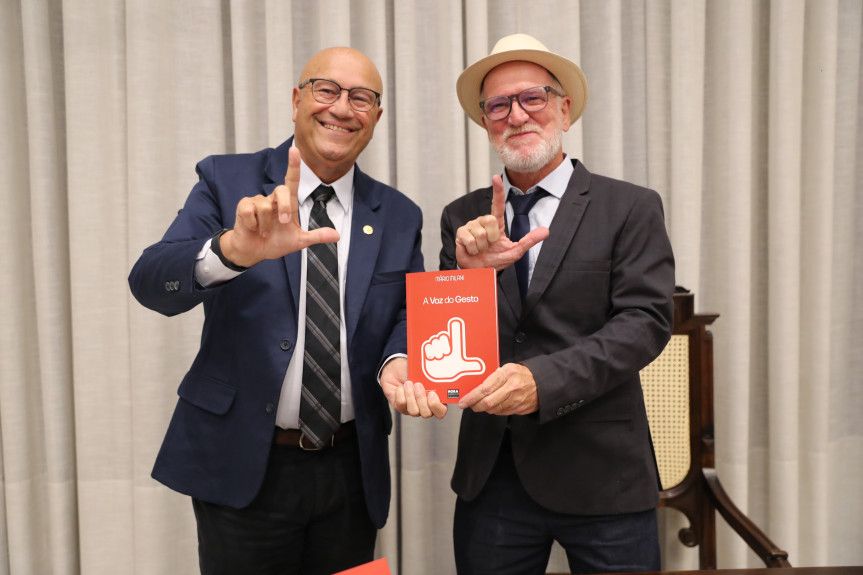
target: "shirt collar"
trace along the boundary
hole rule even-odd
[[[353,180],[355,168],[355,163],[341,178],[327,185],[332,186],[339,202],[347,213],[350,209],[352,198]],[[300,180],[298,188],[298,202],[301,206],[308,199],[318,186],[323,183],[301,158],[301,163]]]
[[[540,187],[556,198],[561,199],[566,190],[574,170],[571,159],[570,161],[565,153],[564,158],[560,165],[556,168],[535,186],[526,191],[530,193],[538,187]],[[512,189],[520,190],[512,185],[509,181],[505,169],[502,175],[502,179],[508,198],[508,195]]]

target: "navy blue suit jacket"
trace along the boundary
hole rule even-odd
[[[260,489],[268,460],[282,383],[295,348],[300,284],[300,253],[258,263],[233,280],[207,290],[197,286],[194,277],[196,254],[217,229],[234,227],[236,205],[243,197],[271,193],[285,178],[290,139],[278,147],[251,154],[211,156],[197,164],[200,179],[162,240],[144,250],[128,278],[133,295],[145,306],[168,316],[181,313],[203,303],[205,315],[199,352],[179,387],[177,405],[153,469],[153,477],[176,491],[210,502],[240,508],[249,504]],[[421,248],[422,215],[419,208],[402,193],[363,174],[355,168],[352,222],[344,302],[349,364],[366,499],[372,521],[379,528],[385,524],[389,508],[390,482],[387,436],[393,427],[390,409],[375,377],[384,359],[395,353],[406,353],[405,273],[423,271]]]
[[[542,245],[525,299],[522,304],[513,265],[498,274],[498,314],[501,363],[515,362],[528,366],[537,383],[539,406],[538,413],[508,418],[465,410],[462,416],[457,459],[452,481],[453,488],[463,499],[472,500],[481,491],[493,468],[508,422],[514,458],[522,484],[534,500],[547,508],[571,514],[600,515],[642,511],[658,504],[658,479],[638,371],[662,352],[671,335],[673,314],[674,261],[659,195],[652,190],[590,173],[581,163],[573,160],[574,170]],[[484,188],[457,199],[443,210],[441,269],[456,268],[454,236],[459,226],[491,211],[492,188]]]

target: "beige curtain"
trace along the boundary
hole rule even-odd
[[[454,82],[465,65],[486,54],[499,36],[526,32],[583,65],[592,93],[585,115],[565,137],[566,150],[596,172],[650,186],[662,195],[677,262],[678,283],[694,290],[698,309],[722,314],[715,324],[717,467],[730,494],[801,565],[863,564],[863,501],[863,347],[863,225],[863,122],[860,87],[863,2],[856,0],[275,0],[0,0],[0,318],[0,574],[196,574],[196,527],[189,502],[148,477],[176,398],[175,390],[198,345],[200,310],[169,319],[140,307],[127,292],[126,275],[143,248],[161,236],[195,181],[194,162],[212,153],[255,150],[280,143],[292,133],[290,94],[305,60],[324,46],[351,45],[369,54],[385,77],[384,114],[372,143],[359,160],[363,170],[402,189],[423,208],[426,269],[437,268],[439,210],[466,190],[485,185],[500,167],[482,130],[466,120],[456,100]],[[398,574],[453,574],[451,531],[454,496],[449,487],[459,416],[454,408],[443,422],[399,419],[391,443],[395,488],[389,525],[379,535],[378,551]],[[694,568],[694,554],[674,542],[681,518],[663,512],[664,562],[667,569]],[[720,567],[757,566],[757,559],[725,528],[720,533]],[[558,549],[550,567],[560,570],[567,564]]]

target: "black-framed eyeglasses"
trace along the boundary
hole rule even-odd
[[[324,104],[334,104],[339,98],[342,91],[348,91],[348,100],[352,108],[357,111],[364,112],[370,111],[375,105],[380,102],[381,94],[373,90],[361,87],[343,88],[337,83],[331,80],[318,78],[311,78],[302,83],[297,86],[301,89],[310,84],[313,97],[318,102]]]
[[[511,112],[512,101],[517,100],[522,109],[528,113],[541,111],[547,107],[548,101],[548,92],[553,93],[562,98],[564,94],[559,92],[551,86],[536,86],[522,91],[521,93],[505,96],[495,96],[482,101],[479,105],[484,114],[489,120],[494,121],[502,120],[508,117]]]

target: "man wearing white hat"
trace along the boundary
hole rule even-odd
[[[452,486],[458,495],[454,525],[455,560],[460,574],[544,574],[553,540],[565,547],[572,572],[656,571],[660,568],[655,509],[660,489],[638,372],[662,351],[672,332],[674,262],[658,193],[642,187],[590,173],[580,161],[563,154],[561,136],[581,116],[588,99],[587,81],[578,65],[554,53],[530,36],[518,34],[500,39],[489,56],[468,67],[456,82],[459,99],[469,118],[483,127],[506,170],[492,178],[492,187],[477,190],[449,204],[442,213],[441,269],[491,267],[498,270],[498,323],[502,366],[458,404],[464,409]]]

